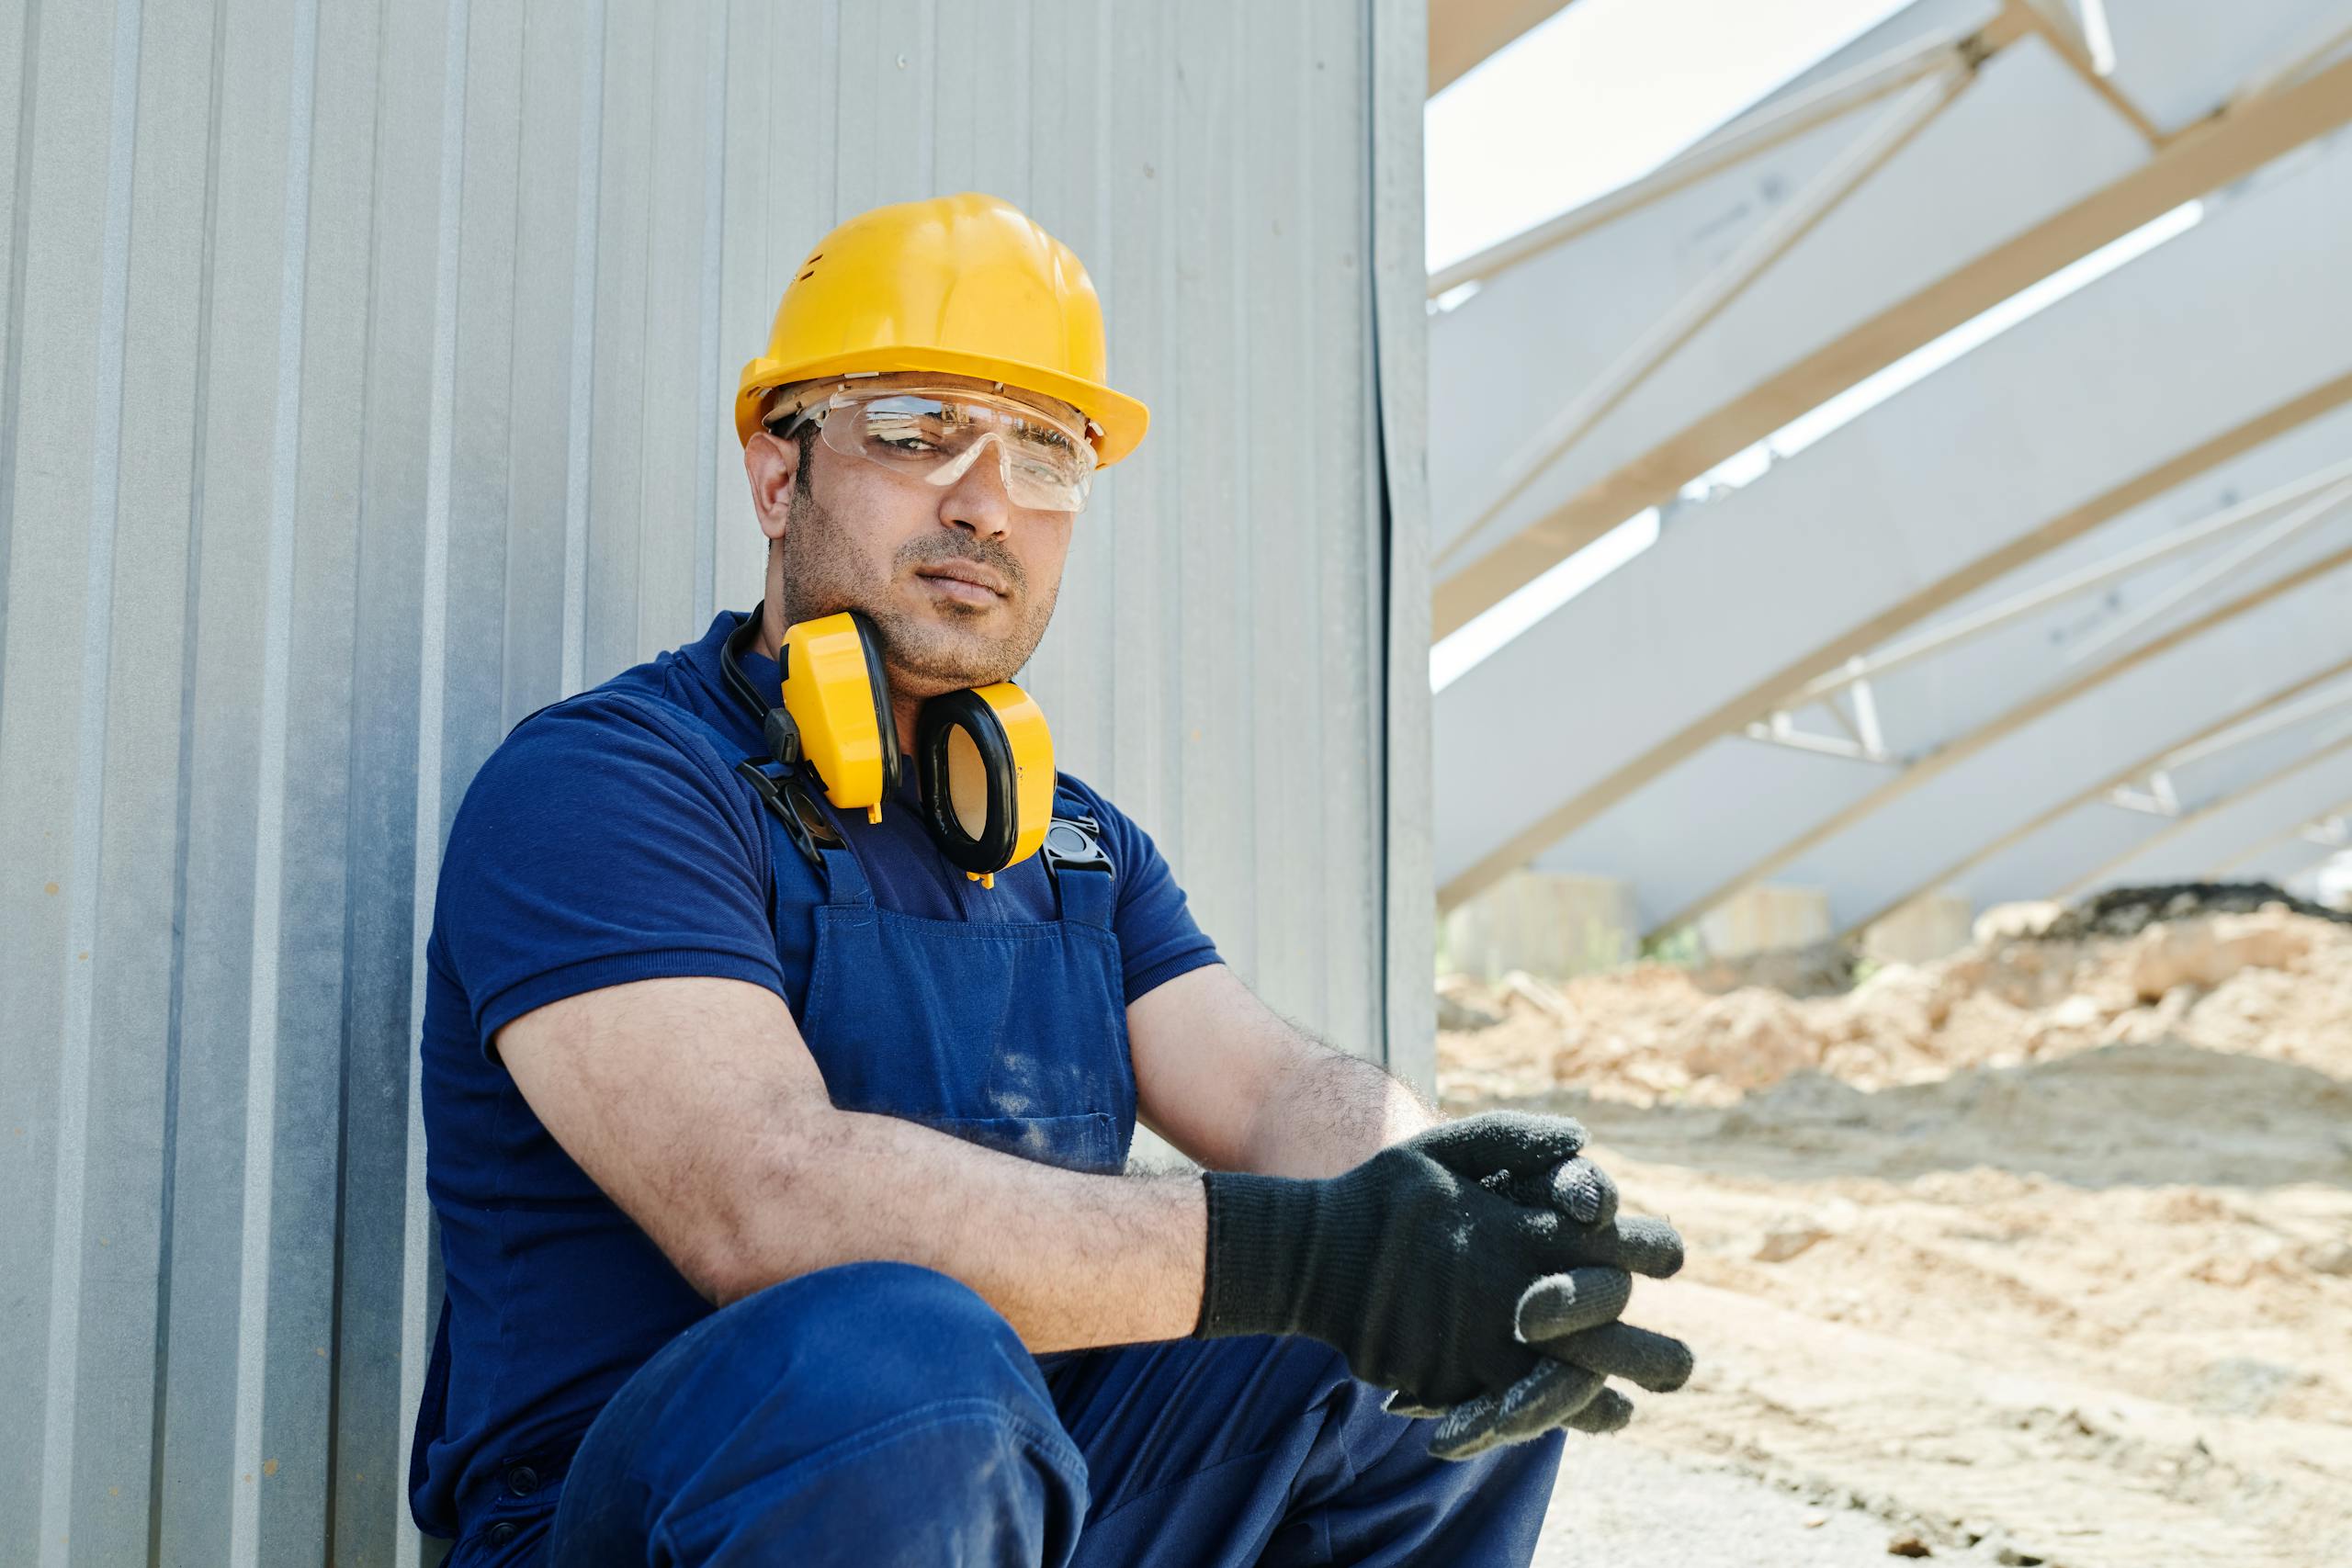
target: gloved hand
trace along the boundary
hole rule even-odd
[[[1603,1381],[1613,1375],[1656,1392],[1671,1392],[1686,1382],[1693,1365],[1690,1348],[1679,1340],[1615,1321],[1625,1308],[1632,1280],[1621,1270],[1589,1270],[1536,1281],[1519,1301],[1513,1319],[1519,1338],[1542,1356],[1531,1371],[1507,1389],[1481,1393],[1447,1409],[1393,1394],[1387,1407],[1398,1415],[1441,1418],[1430,1450],[1440,1458],[1464,1460],[1498,1445],[1529,1439],[1558,1427],[1595,1433],[1619,1429],[1631,1418],[1633,1404]],[[1680,1238],[1665,1222],[1636,1218],[1615,1225],[1618,1196],[1613,1181],[1579,1154],[1547,1166],[1546,1156],[1559,1148],[1582,1149],[1583,1129],[1570,1119],[1498,1111],[1461,1124],[1477,1156],[1468,1163],[1485,1187],[1530,1205],[1548,1205],[1589,1226],[1614,1232],[1640,1271],[1663,1278],[1676,1271],[1683,1258]]]
[[[1522,1202],[1527,1193],[1561,1191],[1555,1172],[1592,1207],[1577,1158],[1583,1130],[1569,1120],[1498,1112],[1445,1124],[1385,1149],[1340,1177],[1309,1181],[1220,1171],[1204,1175],[1208,1209],[1207,1265],[1197,1336],[1303,1333],[1339,1348],[1358,1378],[1396,1390],[1416,1406],[1433,1408],[1506,1390],[1536,1368],[1542,1353],[1516,1335],[1515,1308],[1538,1281],[1567,1276],[1567,1298],[1578,1325],[1612,1296],[1622,1310],[1628,1269],[1662,1275],[1680,1264],[1680,1239],[1663,1224],[1580,1224],[1551,1201]]]
[[[1692,1352],[1681,1341],[1615,1320],[1625,1305],[1625,1292],[1605,1283],[1597,1293],[1579,1274],[1540,1281],[1522,1298],[1514,1318],[1520,1338],[1543,1355],[1532,1371],[1500,1393],[1484,1393],[1445,1409],[1427,1406],[1393,1395],[1386,1407],[1399,1416],[1439,1417],[1429,1450],[1439,1459],[1465,1460],[1491,1448],[1537,1438],[1557,1427],[1601,1434],[1622,1428],[1634,1414],[1631,1400],[1604,1383],[1607,1377],[1617,1376],[1654,1392],[1671,1392],[1684,1385],[1692,1371]]]

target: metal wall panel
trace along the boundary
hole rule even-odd
[[[8,286],[0,411],[0,1562],[409,1562],[435,1552],[404,1526],[404,1446],[437,1280],[414,1106],[413,1032],[440,843],[469,776],[515,719],[668,646],[757,595],[761,551],[727,412],[736,366],[757,350],[790,269],[825,228],[872,203],[978,186],[1019,201],[1086,258],[1108,304],[1114,375],[1154,403],[1153,439],[1102,483],[1071,561],[1056,626],[1029,672],[1070,766],[1155,831],[1225,953],[1276,1007],[1426,1078],[1429,924],[1419,129],[1426,24],[1415,0],[1317,0],[1302,6],[726,0],[14,0],[0,18],[0,232]]]

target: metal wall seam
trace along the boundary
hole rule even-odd
[[[96,971],[87,961],[96,943],[104,810],[112,596],[119,509],[131,184],[137,120],[140,0],[117,0],[96,341],[97,389],[92,430],[91,520],[83,607],[82,679],[75,750],[74,819],[57,1121],[51,1250],[49,1353],[39,1533],[42,1568],[64,1562],[72,1500],[85,1244],[84,1230]]]
[[[1434,962],[1431,719],[1428,671],[1430,612],[1423,594],[1429,581],[1427,317],[1417,280],[1422,276],[1422,107],[1426,98],[1426,0],[1373,0],[1367,65],[1370,123],[1369,328],[1377,392],[1375,427],[1383,502],[1382,598],[1374,600],[1374,623],[1385,631],[1381,728],[1373,753],[1381,758],[1380,859],[1385,874],[1385,909],[1378,972],[1385,982],[1386,1058],[1392,1071],[1435,1093],[1434,999],[1426,965]]]
[[[725,377],[720,348],[720,306],[724,261],[724,199],[726,188],[727,70],[729,12],[725,4],[709,6],[703,87],[705,108],[703,155],[704,218],[699,280],[698,393],[696,419],[695,517],[695,549],[692,621],[695,626],[707,626],[717,611],[718,473],[709,456],[722,445],[721,390]],[[731,432],[732,400],[723,400]]]
[[[236,1564],[259,1562],[261,1453],[271,1297],[271,1212],[276,1167],[281,928],[285,886],[285,820],[296,488],[301,433],[301,379],[311,141],[318,33],[318,0],[297,0],[286,125],[285,207],[281,242],[276,401],[273,409],[254,828],[243,1168],[232,1469],[250,1479],[232,1486],[228,1560]]]
[[[40,0],[23,0],[21,28],[14,42],[18,55],[12,83],[16,96],[15,111],[5,122],[14,142],[7,162],[9,183],[6,190],[7,257],[5,341],[0,341],[0,649],[5,649],[8,620],[8,592],[13,525],[17,506],[17,440],[23,354],[27,233],[39,76],[36,69],[39,46]],[[6,684],[0,682],[0,722],[6,722]]]
[[[423,598],[419,626],[420,660],[410,1023],[412,1037],[423,1020],[428,968],[426,951],[434,909],[445,816],[443,796],[444,695],[448,657],[447,588],[458,342],[458,298],[469,0],[448,0],[441,126],[439,202],[424,536]],[[421,1109],[421,1056],[412,1054],[408,1102],[408,1193],[402,1272],[401,1407],[412,1423],[423,1387],[435,1314],[425,1289],[433,1269],[431,1213],[424,1187],[425,1147]],[[403,1522],[395,1526],[395,1558],[398,1568],[412,1568],[421,1561],[422,1538]]]
[[[587,0],[588,17],[583,48],[579,126],[579,171],[572,276],[572,335],[567,416],[568,444],[562,609],[562,691],[574,692],[585,687],[585,609],[587,599],[589,516],[592,499],[591,442],[594,430],[594,367],[597,331],[599,207],[603,175],[602,135],[605,62],[606,51],[606,0]]]

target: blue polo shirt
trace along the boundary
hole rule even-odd
[[[456,816],[441,867],[431,937],[421,1048],[428,1190],[440,1223],[448,1303],[447,1408],[429,1378],[412,1496],[421,1526],[446,1535],[510,1469],[563,1452],[635,1367],[710,1308],[548,1134],[495,1056],[495,1033],[516,1016],[568,996],[651,976],[718,976],[768,987],[799,1016],[808,984],[815,914],[771,930],[769,838],[757,800],[732,767],[766,749],[757,728],[723,684],[718,660],[741,615],[723,612],[703,637],[517,726],[473,779]],[[831,813],[886,909],[944,921],[1052,920],[1057,906],[1043,859],[1034,856],[982,888],[939,855],[921,825],[909,766],[899,800],[873,825],[861,813]],[[1217,957],[1148,835],[1098,794],[1065,774],[1062,784],[1088,805],[1117,874],[1114,921],[1126,1001]],[[658,705],[687,709],[738,745],[729,756]],[[758,690],[777,688],[775,662],[752,654],[741,662]],[[617,691],[657,700],[653,707],[603,697]]]

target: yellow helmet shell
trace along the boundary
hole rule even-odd
[[[877,208],[841,224],[815,245],[782,297],[766,352],[746,365],[740,378],[734,421],[742,442],[757,430],[763,396],[776,386],[852,373],[938,372],[970,377],[1061,400],[1099,427],[1098,467],[1118,462],[1141,441],[1150,418],[1147,405],[1107,386],[1104,329],[1099,298],[1076,254],[1008,202],[989,195],[967,193]]]

